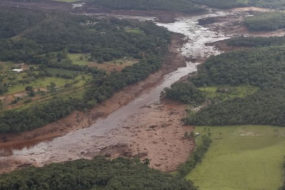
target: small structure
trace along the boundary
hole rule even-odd
[[[195,132],[195,137],[201,136],[200,135],[200,133],[199,132]]]
[[[23,71],[25,69],[21,68],[18,68],[20,69],[12,69],[12,71],[19,73]]]

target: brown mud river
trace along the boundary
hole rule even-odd
[[[183,45],[179,50],[180,54],[187,60],[185,66],[178,68],[173,72],[164,75],[162,80],[157,85],[145,90],[133,100],[118,109],[104,118],[100,118],[88,128],[79,129],[48,141],[40,142],[32,146],[19,149],[12,149],[9,154],[0,154],[0,172],[12,170],[22,166],[31,165],[40,166],[51,163],[84,158],[89,159],[103,152],[106,155],[113,157],[121,155],[120,149],[128,149],[128,151],[124,150],[123,156],[128,156],[139,155],[150,159],[152,167],[167,171],[174,170],[177,165],[186,160],[191,150],[189,147],[194,143],[183,140],[184,131],[190,130],[182,126],[181,119],[183,116],[185,108],[181,105],[167,104],[160,102],[160,95],[163,90],[182,78],[197,71],[197,64],[201,64],[204,59],[212,55],[216,55],[222,53],[213,46],[208,44],[225,39],[235,34],[229,34],[227,25],[231,26],[239,19],[242,11],[240,10],[230,10],[228,11],[211,11],[207,14],[197,16],[179,17],[172,23],[155,23],[158,25],[166,28],[170,31],[184,35]],[[231,18],[228,22],[223,21],[211,24],[210,26],[202,26],[198,24],[198,19],[212,17]],[[189,151],[185,151],[184,146],[188,147]],[[0,153],[4,151],[0,149]]]

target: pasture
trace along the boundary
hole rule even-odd
[[[200,190],[269,190],[267,189],[276,190],[282,185],[283,173],[282,166],[285,154],[285,128],[268,126],[230,126],[226,127],[196,127],[195,131],[204,134],[210,134],[213,141],[201,164],[198,164],[196,168],[187,176],[187,179],[191,179],[195,185],[200,187]],[[199,143],[199,136],[197,139],[197,143]]]

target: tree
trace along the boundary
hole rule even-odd
[[[56,91],[56,84],[53,82],[52,82],[47,86],[47,90],[51,93],[55,93]]]
[[[32,97],[35,96],[35,94],[34,90],[32,86],[27,86],[25,89],[29,97],[30,96]]]

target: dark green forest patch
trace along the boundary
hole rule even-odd
[[[255,124],[285,126],[285,100],[284,96],[285,90],[285,48],[282,46],[255,48],[227,53],[209,58],[204,64],[200,66],[196,76],[188,79],[194,84],[190,87],[177,91],[179,97],[191,89],[199,89],[207,101],[207,105],[197,112],[189,111],[187,118],[185,120],[186,124],[195,125],[232,125]]]
[[[271,31],[285,28],[285,14],[281,12],[273,12],[271,13],[261,13],[254,15],[256,16],[247,17],[245,20],[245,24],[248,29],[252,31]]]
[[[138,10],[157,10],[176,11],[190,13],[200,12],[204,10],[198,6],[194,3],[188,0],[178,0],[174,1],[170,0],[154,0],[150,1],[146,0],[134,0],[136,1],[130,0],[89,0],[90,3],[97,6],[106,7],[112,9],[116,9],[133,10],[131,9]]]
[[[192,183],[182,179],[176,178],[168,174],[148,168],[147,165],[135,160],[129,160],[120,158],[110,161],[106,160],[103,158],[98,157],[90,161],[86,160],[80,160],[58,164],[53,164],[40,168],[29,168],[13,172],[9,174],[3,175],[0,178],[0,190],[78,190],[93,190],[97,189],[104,190],[164,190],[196,190]]]

